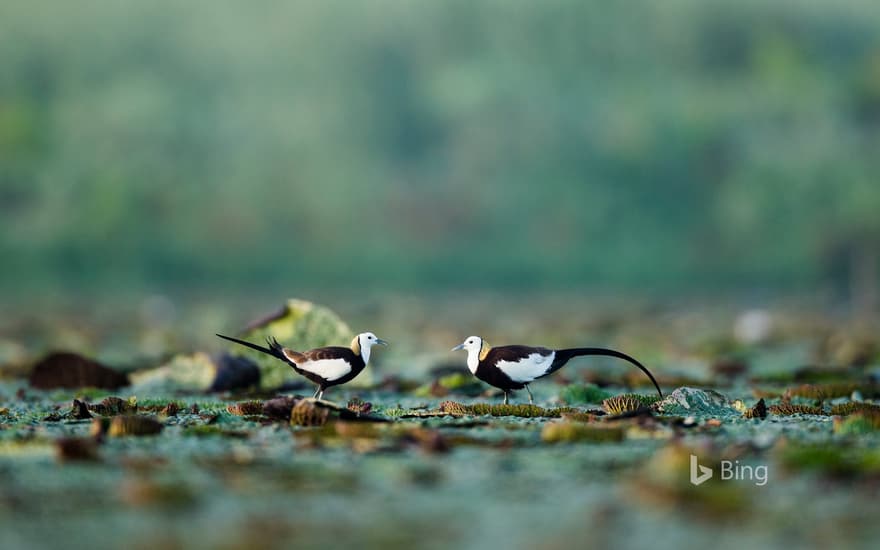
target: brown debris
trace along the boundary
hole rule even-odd
[[[755,418],[766,419],[768,410],[764,399],[762,397],[756,404],[756,405],[750,408],[743,412],[743,417],[751,419]]]
[[[784,402],[777,405],[771,405],[768,409],[771,414],[782,416],[789,416],[797,414],[826,415],[822,407],[805,405],[793,404],[786,402]]]
[[[133,404],[128,401],[115,396],[109,396],[97,404],[89,405],[89,410],[97,414],[104,416],[113,416],[121,414],[129,414],[137,412],[137,405]]]
[[[88,408],[87,404],[75,398],[73,401],[71,410],[68,414],[70,418],[81,420],[84,419],[88,419],[93,418]]]
[[[29,382],[32,387],[41,389],[93,387],[107,389],[116,389],[129,384],[128,377],[124,374],[113,370],[96,361],[74,353],[64,352],[55,352],[38,361],[34,366],[29,377]]]
[[[268,400],[263,403],[262,410],[262,414],[270,418],[285,421],[290,419],[292,409],[300,400],[300,398],[285,396],[280,396]]]
[[[165,407],[161,409],[160,414],[165,417],[173,417],[177,416],[178,412],[180,411],[180,407],[177,403],[172,401],[168,403]]]
[[[372,404],[369,402],[365,402],[359,398],[355,397],[350,399],[347,405],[348,409],[357,414],[368,414],[372,409]]]
[[[242,416],[263,415],[263,402],[255,400],[253,401],[246,401],[227,405],[227,411],[233,415]]]
[[[290,420],[291,424],[302,426],[321,426],[325,424],[330,416],[331,408],[324,406],[317,400],[309,400],[303,399],[294,405],[291,411]]]

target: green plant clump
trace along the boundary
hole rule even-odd
[[[612,397],[612,393],[603,390],[594,384],[570,384],[562,389],[559,394],[560,401],[569,405],[591,403],[600,403],[606,399]]]

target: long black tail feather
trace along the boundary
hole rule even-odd
[[[553,363],[547,373],[548,374],[560,369],[572,358],[582,356],[607,356],[622,359],[632,364],[641,370],[647,375],[654,385],[660,397],[663,398],[662,392],[656,380],[649,370],[636,359],[624,353],[615,350],[602,348],[594,348],[576,348],[557,350]]]
[[[275,338],[267,338],[267,343],[269,347],[263,347],[253,343],[220,334],[215,335],[226,340],[231,341],[236,343],[272,356],[282,360],[286,360],[282,350],[284,350]]]

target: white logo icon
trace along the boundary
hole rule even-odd
[[[697,456],[693,455],[690,455],[690,481],[692,484],[697,486],[712,478],[713,474],[713,469],[698,464]]]

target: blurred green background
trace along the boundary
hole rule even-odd
[[[673,0],[617,3],[568,1],[340,2],[1,2],[0,11],[0,288],[5,304],[62,296],[204,293],[294,295],[305,289],[362,289],[412,292],[465,289],[671,293],[725,291],[817,293],[864,308],[876,302],[880,233],[880,9],[875,1],[807,2]]]

